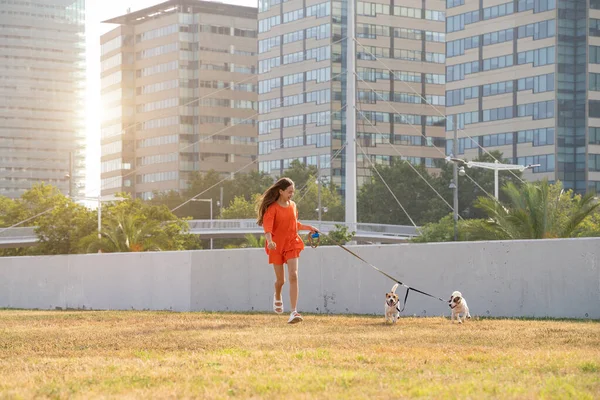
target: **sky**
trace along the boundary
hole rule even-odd
[[[86,52],[87,74],[86,103],[86,196],[98,197],[100,186],[100,121],[101,113],[100,90],[100,36],[117,26],[110,24],[102,24],[101,22],[126,13],[129,7],[132,12],[164,2],[160,0],[86,0]],[[228,0],[219,2],[224,3],[257,7],[257,0]]]

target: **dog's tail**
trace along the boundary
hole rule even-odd
[[[399,285],[399,283],[397,283],[392,287],[391,292],[395,294],[395,292]]]

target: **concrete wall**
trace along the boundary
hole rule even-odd
[[[274,274],[263,249],[230,250],[0,258],[0,307],[52,309],[56,308],[119,309],[193,311],[201,310],[230,311],[271,311]],[[408,244],[381,246],[356,246],[351,248],[368,261],[407,284],[445,299],[455,290],[460,290],[467,300],[473,315],[516,317],[520,316],[589,318],[600,319],[600,239],[585,239],[425,244]],[[300,268],[300,311],[319,313],[340,313],[383,314],[384,293],[395,283],[338,247],[321,247],[317,249],[307,248],[302,254]],[[411,292],[404,315],[433,316],[450,314],[447,303]],[[284,288],[284,300],[287,310],[289,306],[287,284]],[[405,292],[399,288],[400,297]]]

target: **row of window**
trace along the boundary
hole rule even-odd
[[[292,116],[283,118],[283,128],[289,127],[298,126],[305,124],[316,124],[317,126],[328,125],[331,121],[331,112],[327,111],[322,112],[317,112],[308,114]],[[265,121],[259,121],[258,126],[258,131],[259,135],[268,134],[273,130],[278,129],[282,127],[282,119],[279,118]]]
[[[170,99],[165,99],[153,102],[137,105],[137,112],[149,112],[166,108],[175,107],[179,105],[179,98],[168,98]]]
[[[304,140],[304,136],[296,136],[291,138],[277,139],[259,142],[258,151],[259,156],[269,154],[277,149],[298,147],[305,146],[316,146],[317,148],[324,147],[331,147],[331,132],[307,135],[306,136],[306,141]]]
[[[172,70],[176,70],[179,68],[178,61],[171,61],[165,63],[153,65],[148,67],[137,70],[137,77],[143,77],[150,76],[155,74],[167,72]]]
[[[357,67],[357,74],[360,79],[370,82],[375,82],[378,80],[388,80],[392,79],[396,81],[421,83],[422,82],[430,84],[445,84],[445,76],[440,74],[433,74],[427,73],[427,74],[405,71],[392,71],[384,69]]]
[[[116,170],[127,169],[131,169],[131,165],[128,163],[124,163],[122,159],[113,159],[115,160],[110,160],[101,162],[101,173],[106,173],[111,172]]]
[[[358,90],[358,100],[363,103],[374,104],[379,101],[418,104],[422,104],[445,105],[445,96],[431,95],[426,95],[424,100],[420,95],[411,93],[395,92],[386,91]]]
[[[258,32],[262,33],[270,31],[275,26],[285,23],[293,22],[306,17],[313,17],[320,18],[331,15],[331,2],[325,2],[310,6],[303,9],[299,9],[284,13],[283,16],[278,15],[263,19],[258,21]]]
[[[247,74],[256,74],[256,66],[249,66],[241,64],[227,63],[220,64],[204,63],[200,63],[198,67],[200,70],[204,70],[223,71],[240,73]]]
[[[259,73],[268,73],[273,68],[283,65],[315,59],[317,62],[330,59],[331,57],[331,46],[323,46],[302,51],[262,60],[259,61],[258,67]]]
[[[356,37],[363,38],[375,39],[379,36],[388,37],[392,36],[398,38],[414,40],[424,40],[432,42],[445,42],[445,33],[431,31],[394,27],[372,24],[366,24],[358,23],[356,29]]]
[[[213,81],[198,81],[198,87],[202,88],[225,89],[229,89],[235,91],[253,92],[256,90],[256,86],[252,83],[242,84],[235,84],[232,86],[230,82],[220,81],[213,80]]]
[[[533,173],[549,172],[553,172],[555,169],[555,154],[547,154],[549,155],[544,155],[521,157],[517,157],[517,164],[526,166],[531,165],[539,164],[541,166],[533,168]]]
[[[331,24],[323,24],[321,25],[292,32],[260,40],[258,44],[259,54],[270,51],[273,48],[280,47],[281,43],[286,44],[304,40],[305,39],[316,38],[314,39],[319,40],[331,37]]]
[[[514,79],[509,81],[497,82],[496,83],[453,90],[446,92],[446,105],[450,107],[464,104],[466,100],[478,98],[481,90],[482,97],[486,97],[491,96],[508,93],[513,93],[514,89]],[[517,91],[527,90],[531,90],[535,93],[545,92],[554,90],[554,82],[555,80],[554,73],[531,77],[523,78],[517,80]]]
[[[208,33],[219,34],[223,35],[243,37],[256,38],[257,34],[256,30],[248,29],[244,29],[234,28],[230,26],[218,26],[206,24],[198,24],[198,32],[203,33],[201,32]]]
[[[101,153],[104,157],[104,155],[108,155],[118,153],[122,151],[122,143],[124,143],[120,140],[114,142],[102,145],[101,148]]]
[[[136,53],[136,59],[139,60],[145,59],[172,52],[178,50],[178,42],[173,42],[175,43],[170,43],[163,45],[147,49],[141,51]]]
[[[358,60],[375,60],[379,58],[388,58],[409,61],[426,62],[444,64],[445,62],[445,54],[441,53],[427,52],[416,50],[399,49],[386,47],[366,46],[361,46],[357,51],[356,55]]]
[[[515,3],[510,2],[485,8],[481,10],[472,11],[447,18],[446,31],[448,33],[464,30],[466,25],[481,21],[493,19],[513,14],[515,11]],[[519,0],[517,3],[517,12],[532,10],[536,13],[556,9],[556,0]]]
[[[270,174],[271,173],[279,173],[281,169],[288,169],[294,161],[305,162],[300,158],[292,158],[288,159],[276,160],[269,161],[265,161],[259,162],[259,172]],[[323,168],[329,168],[331,161],[331,155],[329,154],[320,155],[308,156],[304,158],[306,165],[312,165],[316,166],[320,165],[322,169]],[[322,175],[322,179],[327,177]]]
[[[513,65],[514,55],[505,55],[488,59],[484,59],[482,63],[475,61],[449,66],[446,67],[446,78],[447,82],[451,82],[459,80],[464,80],[466,75],[477,73],[483,70],[484,71],[508,67]],[[549,47],[526,51],[517,53],[517,65],[532,63],[534,67],[546,65],[555,63],[555,49],[553,45]]]
[[[229,99],[209,98],[201,98],[198,103],[200,106],[209,107],[224,107],[238,109],[249,109],[256,110],[256,103],[258,102],[247,100],[233,100]]]
[[[458,154],[464,154],[465,150],[472,149],[477,149],[481,147],[487,148],[492,147],[513,145],[514,142],[519,143],[531,143],[535,147],[549,145],[553,145],[555,141],[555,132],[554,128],[540,128],[542,129],[522,130],[524,131],[502,133],[476,136],[469,138],[460,138],[458,144]],[[447,140],[446,154],[452,154],[453,140]]]
[[[179,24],[174,24],[165,26],[153,29],[136,35],[136,44],[147,40],[151,40],[157,38],[170,35],[179,32]]]
[[[542,39],[555,36],[555,20],[547,20],[540,22],[502,30],[484,34],[483,37],[483,46],[491,45],[505,42],[513,40],[515,29],[519,38],[534,36],[534,40]],[[466,50],[479,47],[481,35],[451,41],[446,44],[446,56],[449,57],[464,55]]]
[[[317,104],[323,104],[330,103],[331,99],[331,90],[328,89],[314,91],[287,96],[261,101],[259,101],[259,114],[266,114],[277,108],[293,106],[301,104],[313,102]]]
[[[531,116],[534,120],[550,118],[554,118],[554,101],[544,101],[519,105],[515,108],[511,106],[482,110],[482,119],[480,120],[479,111],[474,111],[457,114],[459,128],[463,129],[465,125],[473,124],[481,122],[486,122],[509,119],[517,117],[524,117]],[[453,129],[450,119],[446,125],[446,131],[450,131]]]
[[[162,154],[158,154],[140,157],[137,158],[136,165],[141,166],[153,164],[176,162],[178,159],[178,153],[174,152],[172,153]]]
[[[167,135],[155,137],[144,139],[137,140],[136,144],[137,148],[144,148],[149,147],[162,146],[170,144],[178,143],[178,134],[173,134],[171,135]]]
[[[413,8],[398,6],[391,6],[387,4],[365,2],[359,1],[356,4],[356,15],[376,17],[378,15],[391,15],[411,18],[424,19],[435,21],[445,21],[445,12],[434,10],[425,10],[418,8]]]
[[[258,93],[261,94],[268,93],[277,88],[281,87],[283,80],[283,86],[296,84],[304,82],[315,81],[318,83],[326,82],[331,79],[331,68],[329,67],[311,70],[304,73],[299,73],[287,75],[280,77],[259,81],[258,86]]]
[[[402,114],[373,111],[361,111],[357,116],[357,120],[365,120],[375,125],[378,123],[389,123],[393,121],[396,124],[420,125],[424,124],[427,126],[444,126],[446,123],[446,118],[439,116],[428,116],[412,114]]]
[[[136,177],[136,183],[140,184],[145,183],[150,183],[166,181],[173,180],[178,180],[178,171],[165,171],[167,172],[162,172],[146,174],[138,175]]]

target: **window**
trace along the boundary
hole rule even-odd
[[[519,52],[517,57],[518,65],[529,63],[533,63],[533,67],[546,65],[555,63],[555,50],[554,46],[533,50],[523,52]],[[592,62],[591,55],[590,51],[590,62]]]
[[[518,90],[533,90],[533,93],[538,93],[550,91],[554,91],[554,73],[549,74],[519,79],[518,82]]]
[[[526,104],[522,105],[518,105],[518,117],[532,116],[534,120],[541,119],[550,118],[554,118],[554,100],[550,101],[546,101]]]
[[[600,100],[589,100],[589,117],[592,118],[600,118]]]

